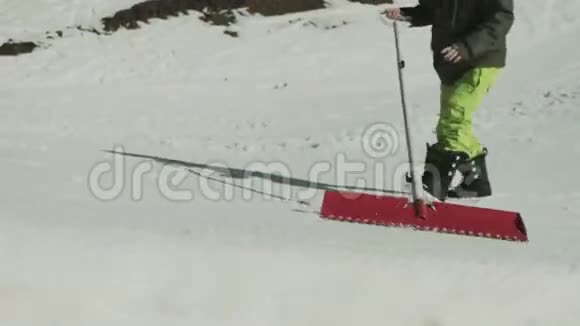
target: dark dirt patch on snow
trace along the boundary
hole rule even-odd
[[[393,0],[347,0],[351,2],[356,2],[364,4],[378,5],[381,4],[392,4],[393,2]]]
[[[108,32],[114,32],[120,28],[133,29],[139,28],[139,23],[148,23],[152,19],[166,19],[184,14],[187,15],[191,11],[202,12],[202,20],[213,25],[222,26],[228,26],[235,23],[235,16],[233,11],[237,9],[247,8],[250,13],[270,16],[325,8],[324,0],[150,0],[138,4],[128,9],[122,10],[116,13],[112,16],[103,18],[102,22],[104,26],[104,30]]]
[[[259,14],[265,16],[270,16],[314,10],[325,8],[326,4],[325,0],[147,0],[131,7],[117,12],[110,16],[102,18],[100,27],[88,27],[78,26],[66,27],[67,30],[74,29],[99,35],[109,35],[120,29],[138,29],[143,24],[149,24],[152,19],[160,19],[164,20],[182,15],[188,15],[192,12],[202,13],[199,19],[211,25],[218,26],[230,26],[236,22],[235,11],[243,9],[252,14]],[[9,40],[0,47],[0,55],[18,55],[31,52],[41,45],[37,42],[16,42]],[[388,3],[392,3],[392,0],[348,0],[348,1],[374,5]],[[63,37],[63,31],[46,32],[45,39],[50,40]],[[238,37],[238,32],[226,30],[225,34],[234,37]]]
[[[0,46],[0,55],[8,56],[7,55],[13,56],[32,52],[38,45],[33,42],[15,42],[11,40]]]
[[[257,13],[266,16],[280,15],[290,13],[321,9],[325,7],[325,3],[324,0],[247,0],[247,7],[251,13]]]
[[[221,26],[233,23],[231,10],[238,9],[244,7],[246,0],[150,0],[135,5],[128,9],[122,10],[109,17],[101,19],[105,32],[113,32],[121,28],[131,29],[135,29],[139,28],[139,23],[148,23],[152,19],[167,19],[171,17],[176,17],[180,15],[187,15],[192,11],[197,11],[203,13],[202,19],[207,22]]]

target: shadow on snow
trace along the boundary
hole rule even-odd
[[[285,176],[257,171],[224,167],[173,159],[150,155],[125,152],[120,152],[108,150],[104,150],[105,152],[129,157],[152,160],[165,165],[172,165],[181,166],[188,169],[188,171],[201,177],[205,177],[198,172],[190,169],[196,169],[209,170],[234,179],[259,178],[270,181],[274,183],[296,187],[328,191],[338,191],[343,190],[357,192],[369,192],[396,195],[411,195],[408,192],[380,189],[368,187],[359,187],[344,185],[337,185],[302,179]],[[209,177],[211,180],[224,183],[225,181]],[[279,198],[287,200],[286,198]],[[251,190],[258,192],[257,190]]]

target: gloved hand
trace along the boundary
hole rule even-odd
[[[459,46],[455,44],[452,45],[447,47],[442,50],[441,53],[446,61],[453,63],[457,63],[461,61],[463,58],[461,54],[461,50]]]
[[[394,7],[392,8],[387,8],[383,13],[386,17],[392,20],[404,22],[408,22],[410,21],[410,17],[404,16],[400,7]]]

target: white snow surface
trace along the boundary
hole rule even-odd
[[[495,196],[468,204],[521,212],[529,232],[529,244],[326,221],[318,216],[323,190],[273,185],[271,191],[292,200],[272,199],[183,172],[183,167],[168,168],[156,161],[107,154],[103,150],[118,150],[196,163],[267,172],[268,168],[286,172],[301,180],[313,179],[333,185],[356,185],[359,180],[374,188],[400,189],[400,173],[407,168],[392,28],[379,18],[380,7],[334,1],[328,9],[277,17],[242,16],[238,25],[239,39],[223,35],[223,27],[209,27],[192,15],[164,21],[156,20],[136,31],[120,31],[109,37],[73,31],[29,55],[0,58],[0,325],[410,325],[433,326],[472,325],[578,325],[580,321],[580,191],[578,187],[580,88],[579,1],[517,1],[517,21],[510,36],[508,65],[476,116],[474,129],[490,151],[488,163]],[[0,37],[37,40],[47,31],[74,24],[94,25],[97,20],[137,1],[0,0]],[[428,29],[401,28],[402,52],[406,61],[405,78],[417,159],[423,159],[425,141],[433,142],[438,110],[438,81],[431,67]],[[377,123],[388,124],[390,155],[374,159],[364,148],[363,132]],[[230,179],[213,172],[210,177],[266,191],[271,185],[258,178]],[[366,164],[366,172],[341,174],[340,160]],[[99,193],[91,177],[114,164],[114,171],[102,174],[101,189],[116,184],[123,187]]]

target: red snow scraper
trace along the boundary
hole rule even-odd
[[[429,205],[419,193],[420,186],[413,168],[414,162],[402,72],[405,63],[401,58],[398,31],[396,21],[394,27],[396,50],[402,106],[404,119],[412,185],[412,201],[405,197],[400,197],[333,191],[326,191],[322,205],[321,214],[323,218],[333,220],[397,227],[410,227],[418,230],[431,231],[515,241],[528,242],[526,228],[520,214],[515,212],[468,206],[435,201]]]

